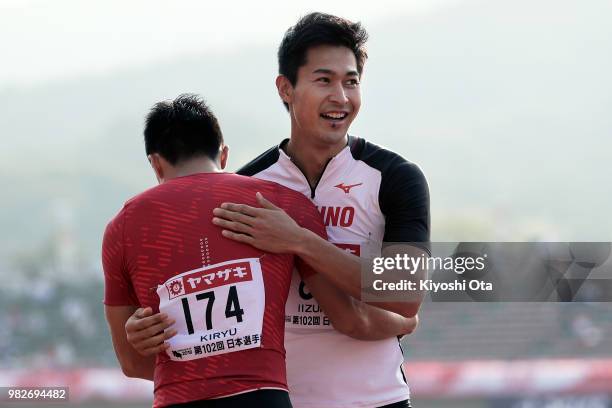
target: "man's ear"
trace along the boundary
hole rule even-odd
[[[219,155],[220,161],[220,167],[221,169],[225,169],[226,166],[229,153],[229,147],[226,145],[224,145],[220,153],[220,157]]]
[[[161,156],[157,153],[154,153],[147,156],[150,163],[155,173],[157,179],[160,184],[164,181],[164,169],[162,164],[162,160]]]
[[[288,104],[292,103],[293,95],[293,87],[291,83],[287,77],[283,75],[278,75],[276,79],[276,85],[278,92],[279,96],[281,97],[282,101]]]

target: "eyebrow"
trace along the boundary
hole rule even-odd
[[[335,72],[329,69],[324,68],[320,68],[313,71],[313,74],[324,74],[333,75],[336,73]],[[346,74],[348,76],[359,76],[359,74],[358,72],[354,70],[349,70],[351,71],[347,71]]]

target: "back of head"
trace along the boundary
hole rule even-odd
[[[192,94],[182,94],[173,101],[166,101],[155,104],[146,118],[144,133],[146,155],[157,153],[173,165],[197,157],[205,157],[215,160],[219,154],[220,147],[223,143],[223,137],[217,119],[210,109],[200,97]]]
[[[365,46],[368,36],[366,31],[359,22],[355,23],[339,17],[324,13],[314,12],[303,17],[293,26],[288,29],[285,34],[278,51],[279,74],[288,78],[292,85],[296,86],[298,69],[307,63],[306,58],[308,49],[320,45],[344,46],[350,49],[354,54],[356,59],[358,71],[361,75],[367,55]]]

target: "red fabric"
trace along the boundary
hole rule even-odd
[[[224,202],[238,202],[258,207],[255,194],[258,190],[269,200],[289,213],[297,223],[326,238],[320,214],[309,200],[300,194],[274,183],[227,173],[203,173],[174,179],[148,190],[128,201],[120,212],[108,225],[104,235],[102,256],[105,278],[105,304],[111,306],[127,305],[150,306],[157,313],[159,304],[156,288],[172,276],[203,266],[239,258],[260,257],[264,280],[266,300],[262,333],[262,347],[182,362],[171,361],[164,353],[158,355],[155,373],[155,406],[160,407],[172,404],[222,396],[256,388],[269,387],[286,389],[284,338],[284,308],[289,288],[295,258],[291,255],[270,254],[222,237],[220,228],[212,224],[212,210]],[[305,265],[300,265],[301,274],[312,274],[312,270]],[[208,254],[203,254],[201,247],[204,242],[208,243]]]

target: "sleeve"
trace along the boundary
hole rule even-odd
[[[323,239],[327,241],[328,239],[326,231],[321,214],[310,200],[301,194],[291,190],[285,193],[287,197],[286,201],[288,205],[282,206],[285,210],[294,220],[300,226],[313,232]],[[317,273],[317,272],[299,257],[295,257],[295,265],[302,279],[305,279]]]
[[[105,287],[104,300],[104,304],[108,306],[114,306],[139,305],[127,268],[124,255],[124,214],[122,210],[107,226],[104,234],[102,248],[102,262],[103,266]]]
[[[383,175],[379,198],[380,206],[385,218],[385,229],[383,241],[388,242],[399,242],[422,243],[418,246],[430,253],[429,245],[430,237],[430,199],[428,186],[424,175],[417,165],[403,160]]]

